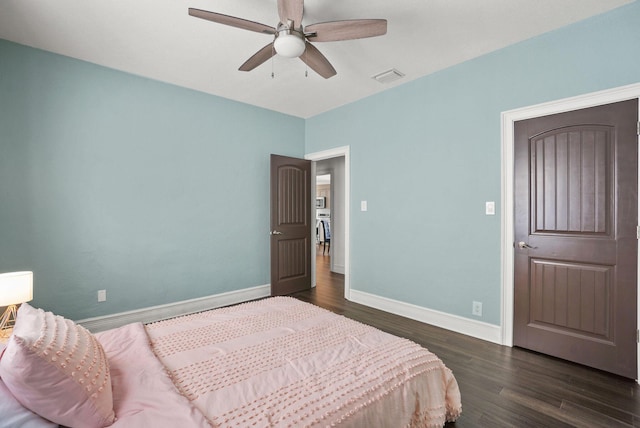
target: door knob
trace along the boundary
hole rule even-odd
[[[282,235],[283,233],[276,230],[272,230],[274,231],[270,231],[270,235]]]
[[[519,243],[518,241],[518,247],[522,249],[535,249],[536,247],[531,246],[525,242],[524,241],[520,241]]]

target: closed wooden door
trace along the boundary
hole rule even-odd
[[[275,155],[271,155],[271,237],[271,295],[284,295],[299,291],[310,289],[311,281],[311,162],[307,160]]]
[[[514,127],[515,155],[515,242],[514,341],[515,345],[632,378],[637,377],[637,239],[638,99],[517,122]]]

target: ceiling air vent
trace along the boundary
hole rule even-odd
[[[399,71],[395,69],[391,69],[386,71],[385,71],[374,76],[372,78],[381,83],[385,84],[390,83],[396,80],[400,79],[405,76],[404,74]]]

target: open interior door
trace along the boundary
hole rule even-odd
[[[271,261],[271,295],[283,295],[310,289],[311,285],[311,166],[311,161],[271,154],[271,213],[270,217]]]

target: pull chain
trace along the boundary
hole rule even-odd
[[[275,68],[274,63],[275,63],[274,59],[275,55],[274,47],[272,45],[271,69],[272,68],[271,72],[271,76],[273,80],[275,77]],[[308,78],[308,70],[309,68],[306,59],[307,59],[306,54],[306,49],[303,54],[305,61],[304,60],[305,66],[305,77]]]
[[[271,76],[273,80],[275,76],[274,69],[274,61],[275,51],[274,53],[275,48],[272,44],[272,52],[271,63],[272,67]]]

